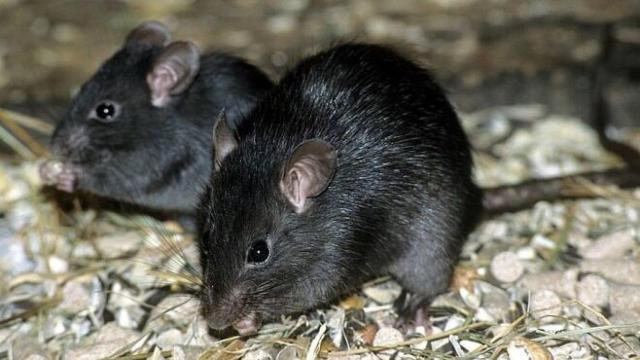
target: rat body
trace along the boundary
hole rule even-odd
[[[70,107],[66,116],[58,125],[51,140],[52,151],[57,160],[45,163],[41,168],[41,176],[47,182],[66,192],[79,190],[157,210],[175,213],[193,214],[201,192],[205,187],[211,168],[211,129],[219,113],[224,109],[233,127],[239,125],[261,95],[272,87],[272,83],[262,71],[238,58],[219,53],[201,55],[194,43],[179,41],[170,43],[169,30],[158,22],[146,22],[134,29],[128,36],[123,47],[104,63],[92,78],[84,84]]]
[[[456,115],[445,94],[426,71],[387,48],[373,45],[345,44],[301,61],[247,116],[247,121],[234,132],[223,117],[214,129],[216,167],[202,205],[200,248],[204,279],[203,310],[212,328],[220,329],[233,325],[242,335],[256,330],[262,319],[306,310],[328,302],[374,277],[389,274],[399,281],[407,292],[396,305],[403,319],[421,319],[424,309],[434,297],[446,289],[463,242],[481,214],[481,193],[472,180],[472,162],[469,144]]]

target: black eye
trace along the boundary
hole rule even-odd
[[[100,121],[105,122],[109,122],[115,120],[119,114],[119,105],[113,102],[107,101],[101,103],[97,105],[93,112],[92,117]]]
[[[255,241],[249,250],[247,257],[247,261],[250,263],[261,263],[267,260],[269,256],[269,249],[268,244],[264,241]]]

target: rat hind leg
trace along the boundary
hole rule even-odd
[[[417,326],[429,327],[428,314],[428,308],[434,298],[447,290],[455,261],[453,257],[433,249],[426,251],[415,249],[408,251],[406,255],[396,261],[392,267],[392,274],[403,287],[403,292],[394,305],[399,318],[397,324],[406,332],[410,332]]]

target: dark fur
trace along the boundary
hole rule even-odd
[[[481,212],[480,193],[472,181],[472,162],[469,144],[452,107],[441,89],[426,71],[389,49],[373,45],[348,44],[336,47],[304,60],[284,77],[280,84],[263,98],[238,129],[239,146],[222,161],[220,171],[214,172],[202,206],[201,262],[204,270],[203,308],[212,327],[221,328],[252,312],[267,317],[303,311],[328,302],[378,275],[391,274],[413,295],[402,311],[409,315],[446,289],[462,244]],[[278,188],[283,166],[296,146],[305,140],[316,138],[329,142],[337,151],[337,171],[327,190],[312,200],[311,209],[300,215],[294,213]],[[270,259],[264,265],[254,266],[245,263],[246,253],[254,240],[266,238],[271,248]]]
[[[200,71],[188,90],[166,107],[158,108],[151,105],[149,91],[145,78],[151,67],[154,57],[161,51],[161,47],[130,43],[114,54],[82,88],[65,117],[57,127],[52,139],[52,149],[55,154],[78,170],[76,184],[78,189],[110,198],[165,211],[192,213],[197,205],[199,196],[206,184],[211,168],[212,127],[220,112],[225,108],[228,119],[237,124],[243,122],[243,115],[249,111],[264,92],[272,87],[272,83],[260,70],[238,58],[219,53],[211,53],[201,57]],[[106,99],[122,103],[122,115],[117,121],[105,124],[89,119],[89,113],[100,102]]]

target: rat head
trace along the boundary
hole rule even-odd
[[[175,138],[180,134],[176,106],[185,94],[199,71],[199,51],[193,43],[180,41],[171,43],[168,29],[159,22],[144,22],[130,33],[122,48],[103,64],[93,77],[83,85],[64,118],[55,130],[51,143],[52,151],[57,159],[54,166],[47,162],[41,170],[44,179],[62,190],[71,191],[78,188],[99,194],[112,194],[116,191],[135,197],[141,183],[157,180],[154,176],[166,163],[174,161],[166,148],[179,146]]]
[[[318,139],[304,141],[293,149],[276,150],[247,140],[239,143],[223,118],[217,122],[214,132],[215,166],[208,194],[204,198],[200,240],[201,260],[204,275],[203,310],[211,328],[222,329],[232,325],[240,334],[247,334],[259,329],[261,319],[303,311],[332,298],[340,278],[331,267],[337,266],[326,257],[332,250],[322,231],[322,196],[330,196],[330,187],[336,167],[336,152],[330,144]],[[265,154],[272,158],[264,162]]]

